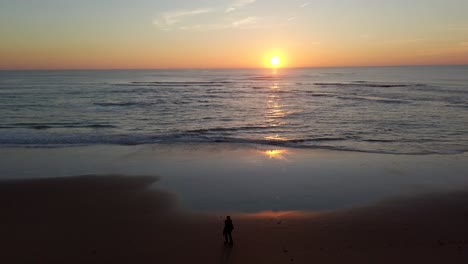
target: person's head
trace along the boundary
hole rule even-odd
[[[226,219],[230,220],[230,216],[227,216]]]

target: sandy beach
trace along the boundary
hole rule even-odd
[[[233,234],[235,243],[233,247],[225,246],[221,235],[224,213],[189,213],[179,209],[174,195],[149,188],[158,178],[145,176],[87,176],[32,180],[15,180],[3,181],[0,185],[0,197],[2,212],[0,223],[0,245],[1,249],[0,260],[3,263],[262,263],[465,263],[468,259],[468,208],[466,204],[468,192],[464,191],[401,198],[360,208],[322,212],[293,211],[289,212],[231,213],[235,227]]]

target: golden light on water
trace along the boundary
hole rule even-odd
[[[276,136],[267,136],[263,138],[266,140],[282,141],[286,141],[288,139],[284,137],[280,137],[279,135],[274,135]]]

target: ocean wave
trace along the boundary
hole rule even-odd
[[[448,104],[445,106],[449,107],[453,107],[457,108],[468,109],[468,104]]]
[[[468,87],[465,87],[461,89],[456,89],[444,87],[434,86],[425,85],[427,86],[415,86],[411,88],[413,90],[422,92],[426,92],[444,94],[453,94],[468,95]]]
[[[377,143],[422,143],[435,142],[439,142],[439,140],[428,138],[422,138],[418,139],[364,139],[358,140],[362,142]]]
[[[374,83],[363,81],[358,81],[354,82],[318,82],[314,83],[314,85],[321,86],[328,86],[349,87],[360,87],[379,88],[387,88],[408,87],[424,87],[427,85],[423,84],[411,84],[389,83]]]
[[[290,143],[306,143],[315,142],[334,141],[342,141],[349,140],[349,138],[341,137],[315,137],[313,138],[301,139],[299,139],[285,140]]]
[[[188,82],[180,81],[175,81],[171,82],[165,81],[155,81],[147,82],[135,81],[137,82],[132,82],[130,83],[137,84],[225,84],[234,83],[230,81],[186,81]]]
[[[338,96],[337,98],[344,100],[367,101],[380,103],[395,104],[407,104],[412,102],[408,100],[395,99],[391,98],[387,98],[371,96]]]
[[[94,103],[94,105],[104,107],[114,107],[131,106],[145,106],[155,104],[151,102],[100,102],[98,103]]]
[[[327,93],[311,91],[305,91],[306,94],[310,96],[317,97],[335,97],[338,95],[331,93]]]
[[[218,127],[206,129],[201,129],[191,130],[185,131],[188,133],[198,133],[203,134],[215,132],[230,132],[254,130],[261,130],[275,128],[277,127],[267,126],[242,126],[240,127],[230,127],[226,128],[222,127]]]
[[[21,128],[39,130],[53,129],[62,128],[92,128],[96,129],[105,128],[118,128],[118,126],[106,124],[90,124],[70,123],[14,123],[12,124],[0,125],[0,129],[10,129]]]
[[[103,93],[122,94],[132,94],[136,93],[140,94],[143,93],[147,93],[154,92],[154,88],[135,88],[131,89],[124,89],[108,90]]]
[[[171,82],[167,81],[154,81],[150,82],[140,82],[120,83],[116,83],[112,85],[119,86],[134,86],[139,87],[141,86],[146,87],[150,86],[161,87],[189,87],[193,86],[204,87],[222,87],[226,85],[226,84],[230,84],[233,82],[225,81],[190,81],[186,82],[180,81]]]

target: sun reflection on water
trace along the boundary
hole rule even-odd
[[[282,86],[281,82],[277,81],[269,81],[268,85],[270,89],[266,99],[265,116],[265,120],[266,124],[269,128],[273,128],[280,127],[286,124],[285,119],[288,113],[284,109],[284,105],[281,90],[282,90]],[[288,155],[288,151],[284,150],[275,149],[271,150],[261,151],[263,154],[271,159],[279,159],[284,160],[287,153]],[[272,129],[273,130],[268,131],[266,135],[263,135],[263,139],[269,141],[274,141],[279,142],[288,140],[288,138],[283,135],[276,134],[279,132]]]
[[[265,136],[264,138],[265,140],[278,141],[287,141],[288,139],[284,137],[280,137],[279,135],[274,135],[276,136]]]

